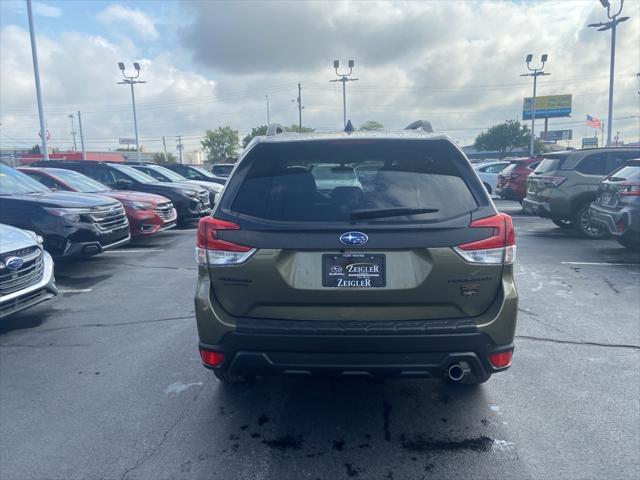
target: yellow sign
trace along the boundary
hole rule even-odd
[[[566,95],[538,96],[537,95],[535,104],[536,110],[536,118],[548,118],[570,116],[572,108],[572,94]],[[532,103],[533,105],[532,97],[525,97],[523,105],[523,119],[531,119]]]

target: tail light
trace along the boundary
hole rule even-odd
[[[510,350],[508,351],[491,354],[487,357],[493,368],[497,369],[509,367],[512,359],[513,351]]]
[[[555,188],[559,186],[565,181],[566,181],[567,177],[559,176],[544,176],[540,177],[536,177],[543,182],[546,187],[551,188]]]
[[[618,185],[618,191],[619,195],[630,196],[640,196],[640,183],[634,182],[626,182]]]
[[[245,261],[255,253],[256,249],[246,246],[237,244],[223,240],[218,237],[218,232],[226,230],[239,230],[240,227],[234,223],[209,217],[204,217],[199,222],[197,236],[196,258],[198,265],[204,266],[209,265],[230,265],[239,264]]]
[[[206,365],[212,367],[216,367],[220,366],[223,362],[225,357],[223,353],[204,349],[200,348],[200,354],[202,362]]]
[[[516,248],[515,243],[515,232],[512,219],[509,215],[502,213],[496,215],[480,219],[472,222],[468,227],[475,228],[479,228],[492,229],[491,236],[481,240],[460,245],[453,248],[466,262],[477,264],[512,264],[515,259]]]

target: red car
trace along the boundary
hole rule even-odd
[[[525,158],[513,159],[510,164],[499,174],[495,193],[503,199],[508,200],[513,200],[521,202],[526,196],[527,177],[531,174],[542,160],[542,157],[529,157]]]
[[[86,193],[94,193],[119,200],[123,204],[129,223],[132,237],[148,236],[175,226],[177,215],[172,202],[163,196],[141,192],[114,190],[84,175],[74,171],[57,168],[39,167],[20,167],[19,170],[37,181],[54,190],[70,191]]]

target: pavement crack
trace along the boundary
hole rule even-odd
[[[617,288],[616,288],[614,284],[609,278],[605,277],[603,277],[604,282],[607,284],[616,295],[618,295],[622,292]]]
[[[616,344],[596,342],[584,341],[579,341],[556,339],[532,336],[520,335],[516,335],[516,337],[521,339],[534,341],[547,342],[561,344],[583,345],[588,346],[595,346],[613,348],[625,348],[637,350],[640,350],[640,345],[626,344]]]
[[[533,312],[522,308],[518,308],[518,311],[524,313],[530,317],[534,321],[554,330],[558,332],[558,333],[562,333],[566,334],[568,333],[551,324],[545,322],[539,318],[538,319],[538,314],[537,314]]]
[[[190,402],[180,413],[167,429],[164,431],[160,440],[155,447],[152,448],[149,452],[145,452],[142,456],[133,466],[126,469],[122,475],[120,480],[125,480],[128,475],[158,453],[161,448],[168,438],[170,434],[185,417],[197,399],[204,388],[202,384],[199,389],[195,394],[193,398]]]
[[[139,320],[126,322],[106,323],[100,323],[84,324],[65,326],[51,328],[40,330],[40,332],[47,332],[71,329],[80,328],[93,328],[114,327],[135,325],[149,323],[166,322],[184,320],[194,320],[194,314],[188,316],[171,317],[165,318],[155,319]]]

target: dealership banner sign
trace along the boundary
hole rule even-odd
[[[536,111],[535,114],[535,118],[550,118],[567,117],[571,115],[572,105],[572,95],[537,96],[535,104]],[[533,98],[531,97],[525,97],[523,104],[523,120],[530,120],[532,116]]]

